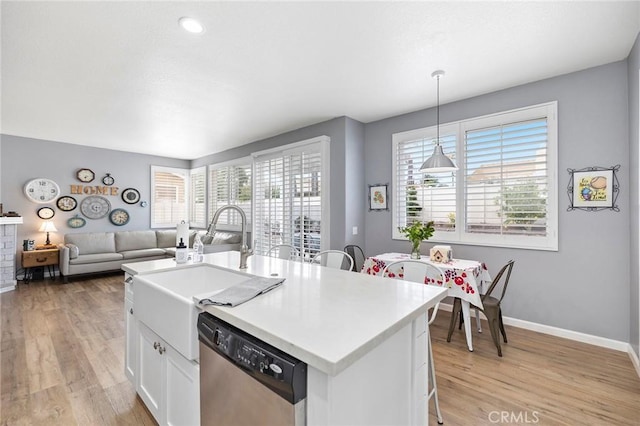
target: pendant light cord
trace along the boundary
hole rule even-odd
[[[437,75],[437,136],[436,141],[437,145],[440,145],[439,136],[439,85],[440,75]]]

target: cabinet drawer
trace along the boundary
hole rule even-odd
[[[25,268],[40,266],[53,265],[57,265],[59,262],[59,252],[56,248],[56,250],[40,250],[25,252],[22,253],[22,267]]]

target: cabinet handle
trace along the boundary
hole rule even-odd
[[[131,276],[125,279],[125,283],[131,283],[133,279]]]
[[[36,258],[36,262],[41,263],[46,262],[47,260],[46,256],[45,258]]]
[[[157,350],[158,348],[159,346],[160,348],[160,343],[158,342],[154,342],[153,347],[153,348]]]
[[[161,355],[163,354],[164,351],[165,353],[165,348],[161,346],[159,346],[158,350]]]
[[[133,314],[133,308],[130,308],[129,313],[132,314]]]

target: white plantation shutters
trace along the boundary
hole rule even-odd
[[[324,183],[322,143],[317,142],[286,150],[257,155],[254,161],[255,192],[254,197],[254,228],[255,253],[264,254],[271,247],[278,244],[293,244],[302,253],[309,256],[317,252],[325,243],[323,236],[326,226],[322,216],[322,208],[327,196],[323,191]]]
[[[395,151],[395,161],[396,165],[394,174],[395,202],[395,209],[398,213],[397,226],[404,227],[415,221],[434,221],[436,229],[446,232],[455,231],[456,193],[456,187],[455,174],[450,172],[442,173],[425,173],[418,171],[422,164],[433,152],[436,134],[432,136],[415,138],[410,137],[397,143]],[[441,133],[440,142],[446,155],[456,161],[456,135],[441,126]]]
[[[424,160],[431,155],[436,131],[434,127],[393,134],[393,238],[404,239],[397,229],[415,220],[436,222],[433,241],[548,250],[558,250],[557,221],[557,103],[545,104],[439,126],[444,153],[454,159],[460,170],[452,173],[424,174],[417,171]]]
[[[191,205],[189,221],[190,227],[201,228],[206,227],[206,167],[201,167],[190,171],[190,193]]]
[[[251,189],[252,185],[252,176],[250,159],[244,159],[239,162],[232,164],[213,165],[209,167],[209,214],[208,223],[212,219],[213,215],[218,208],[227,205],[235,205],[243,209],[246,215],[248,224],[252,224],[251,205],[252,193]],[[233,210],[223,211],[216,226],[220,229],[240,229],[241,225],[241,217]]]
[[[547,236],[547,200],[549,184],[547,162],[547,118],[543,117],[538,119],[465,131],[465,168],[466,232],[473,233]]]
[[[189,215],[188,192],[189,170],[158,166],[151,166],[151,186],[152,190],[151,203],[151,227],[175,227],[178,222],[189,220]]]

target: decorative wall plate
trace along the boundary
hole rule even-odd
[[[76,172],[76,176],[79,181],[87,183],[93,181],[95,178],[95,174],[91,169],[85,168],[81,168]]]
[[[122,226],[129,222],[130,217],[129,214],[126,210],[119,208],[112,210],[109,216],[111,223],[117,226]]]
[[[139,191],[133,188],[126,188],[122,193],[122,198],[125,203],[132,204],[136,204],[140,199],[140,195]]]
[[[78,228],[82,227],[86,224],[86,220],[83,218],[77,215],[75,215],[75,216],[67,220],[67,225],[72,228]]]
[[[58,208],[59,209],[63,211],[70,211],[74,210],[77,206],[77,202],[74,197],[68,196],[62,196],[57,200],[56,204]]]
[[[60,188],[56,182],[47,178],[37,178],[31,180],[25,184],[24,189],[25,194],[29,200],[40,204],[51,202],[59,196],[60,192]]]
[[[50,219],[55,215],[55,211],[52,208],[48,207],[41,207],[37,212],[38,217],[45,220]]]
[[[104,217],[108,214],[111,209],[110,203],[105,197],[99,196],[89,196],[82,200],[80,204],[80,209],[83,215],[90,219],[99,219]]]

